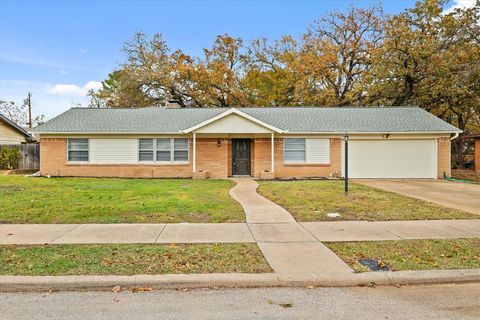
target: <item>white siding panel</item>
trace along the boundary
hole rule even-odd
[[[227,116],[209,124],[204,127],[198,129],[196,132],[201,133],[265,133],[271,133],[271,130],[254,122],[237,115],[232,114]]]
[[[24,136],[16,130],[0,121],[0,144],[19,144],[26,141]]]
[[[317,163],[326,164],[330,163],[330,139],[306,139],[305,144],[306,142],[306,163]]]
[[[437,172],[436,140],[424,140],[349,140],[349,177],[354,178],[436,178]],[[342,143],[342,174],[344,174],[344,163],[343,159],[344,155],[343,140]]]
[[[89,155],[91,163],[136,163],[138,158],[138,139],[103,139],[89,139]]]

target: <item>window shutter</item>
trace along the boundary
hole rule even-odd
[[[330,139],[306,139],[306,163],[311,163],[330,164]]]

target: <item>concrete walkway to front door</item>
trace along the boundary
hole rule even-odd
[[[352,269],[300,224],[283,208],[271,201],[261,196],[256,191],[259,184],[252,179],[235,179],[236,185],[230,192],[231,196],[241,204],[246,214],[247,225],[266,259],[275,272],[286,279],[298,279],[299,275],[307,279],[317,279],[329,273],[353,273]]]

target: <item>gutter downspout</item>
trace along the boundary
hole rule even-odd
[[[450,138],[450,141],[452,141],[458,138],[459,136],[459,132],[456,132],[453,137]],[[443,173],[444,179],[448,179],[448,177],[445,172],[445,170]],[[451,158],[451,150],[450,152],[450,160]]]

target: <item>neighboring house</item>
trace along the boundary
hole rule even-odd
[[[1,114],[0,115],[0,145],[5,144],[19,144],[23,143],[34,142],[35,140],[27,131],[12,121]]]
[[[290,178],[343,176],[344,166],[344,136],[347,131],[349,138],[349,178],[442,178],[444,173],[450,176],[450,140],[458,135],[461,131],[424,110],[414,107],[381,107],[343,108],[295,107],[241,108],[185,108],[175,109],[156,107],[139,109],[99,109],[73,108],[34,129],[35,133],[39,135],[41,147],[41,174],[55,176],[136,177],[150,178],[165,177],[199,177],[207,175],[214,178],[223,178],[233,176],[251,176],[263,178]]]

